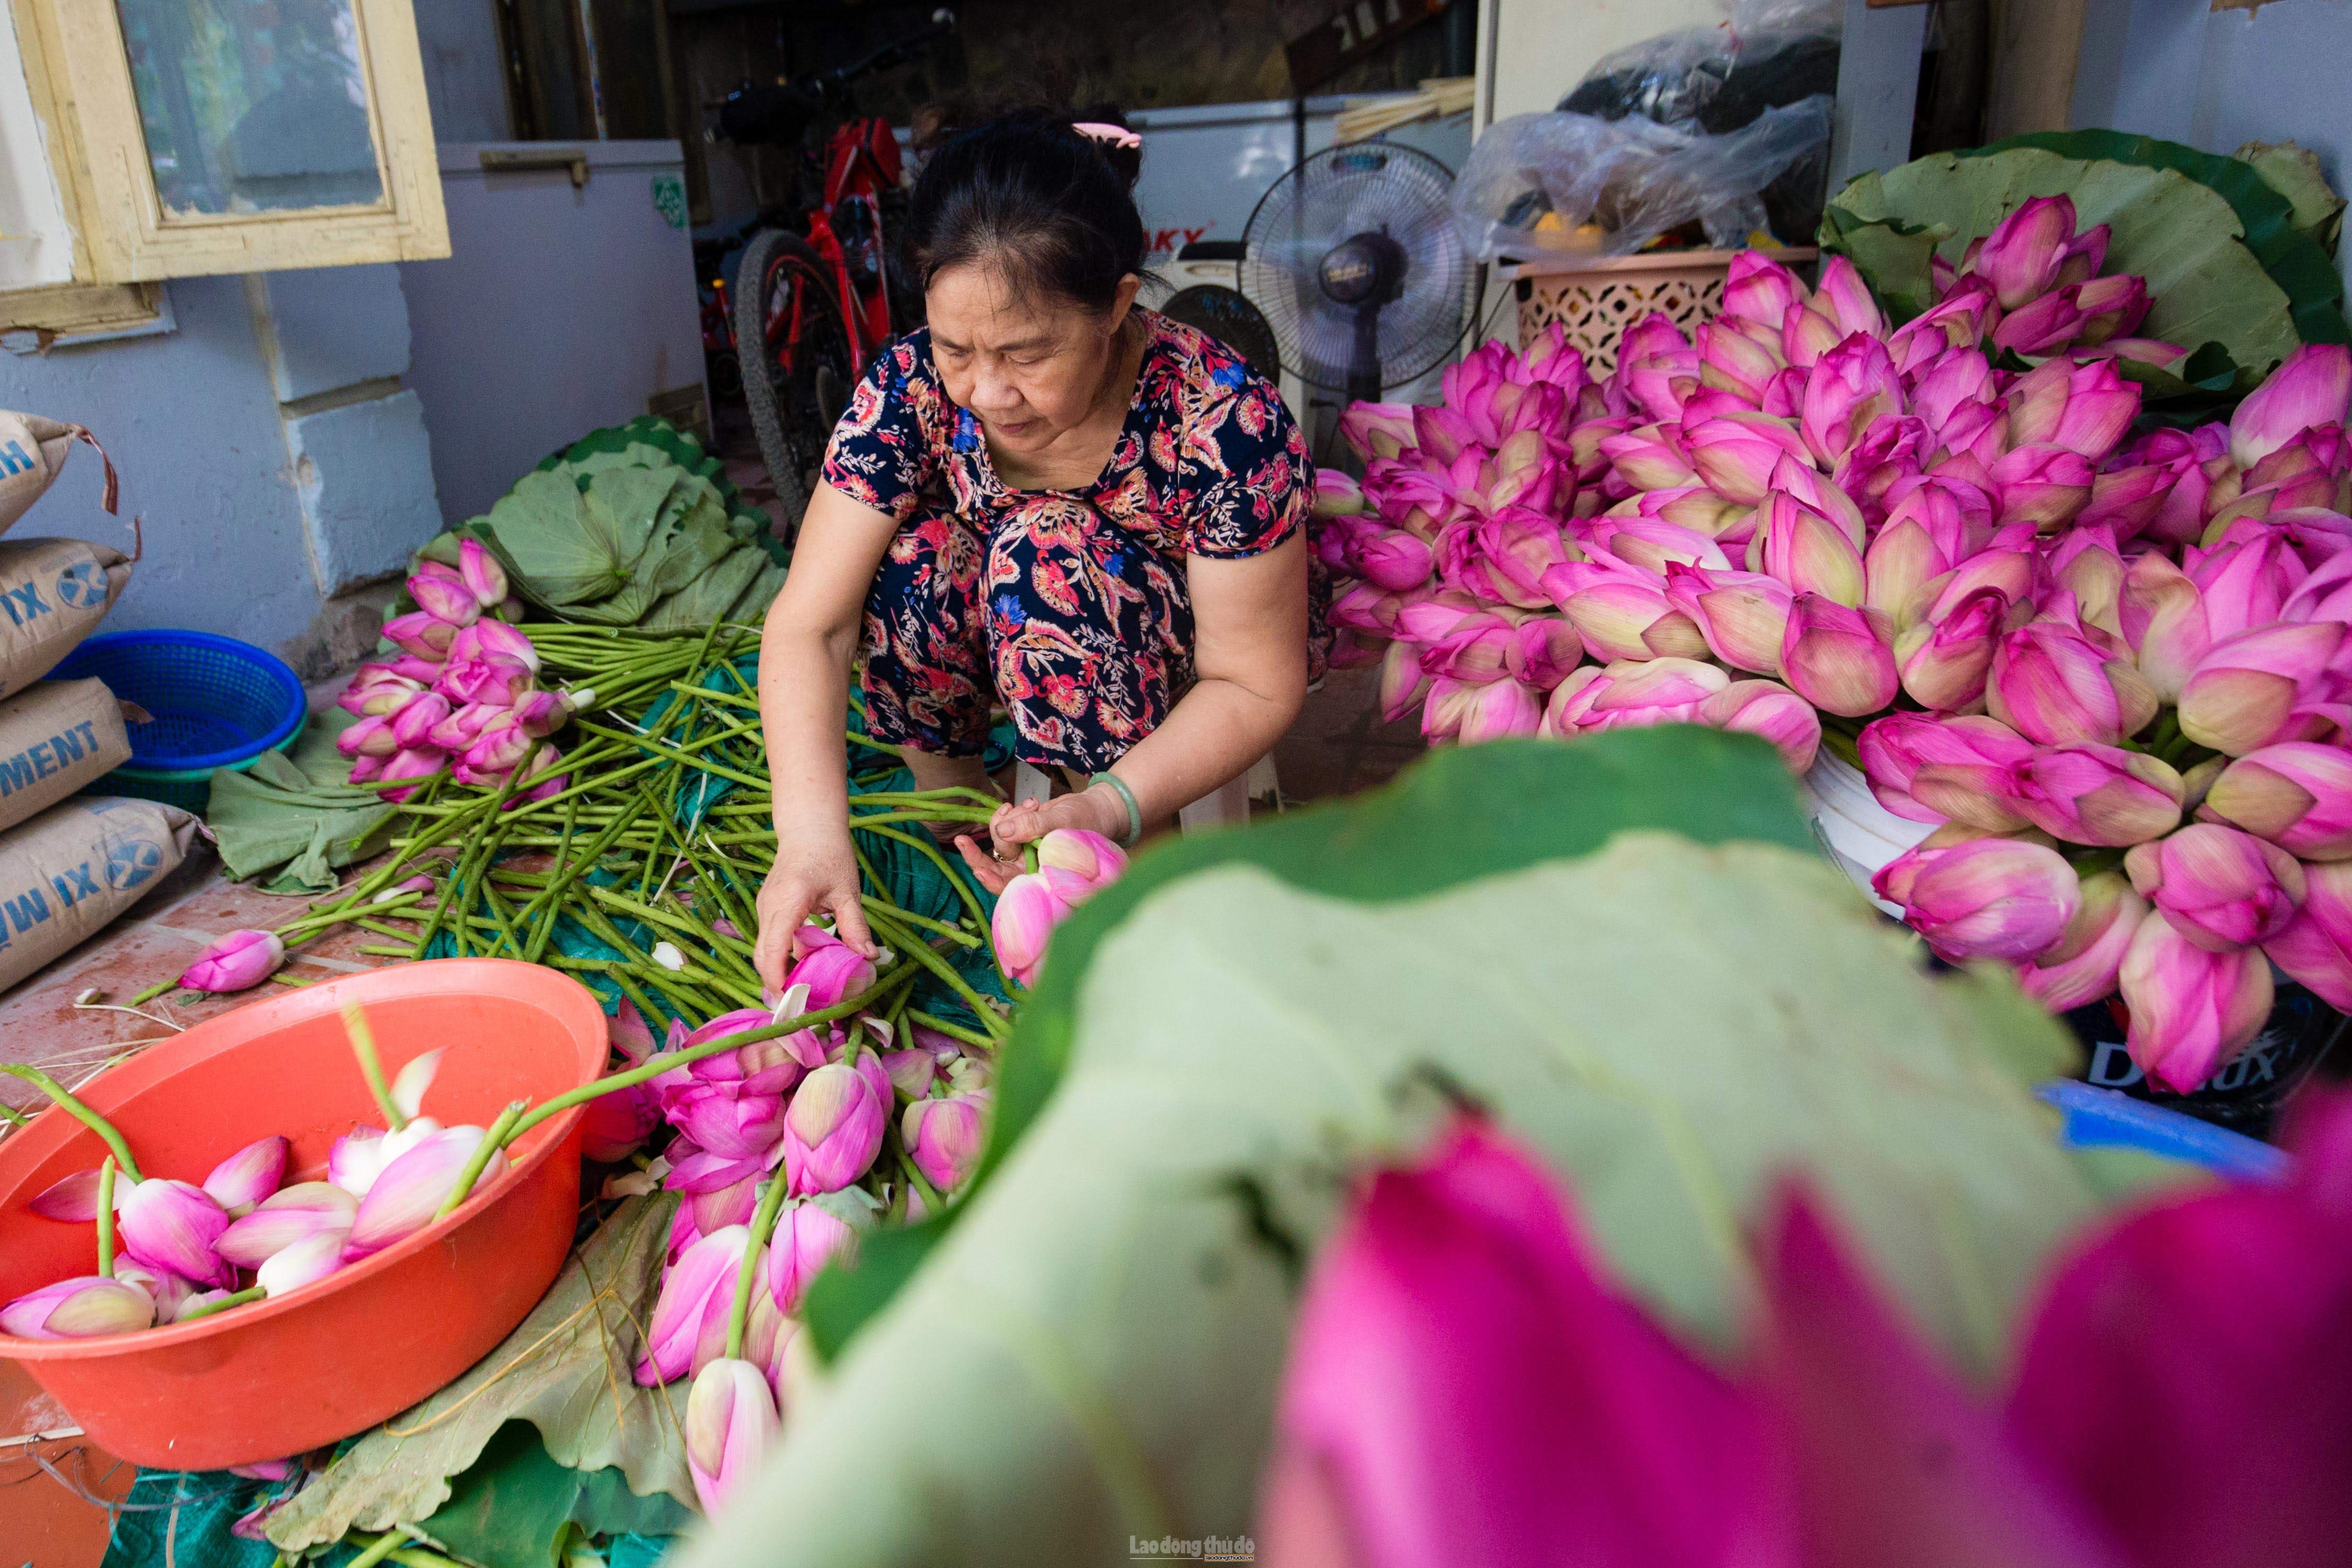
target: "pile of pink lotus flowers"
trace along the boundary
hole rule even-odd
[[[133,1332],[193,1320],[245,1302],[284,1296],[394,1244],[430,1224],[464,1179],[488,1131],[478,1125],[446,1126],[419,1112],[442,1055],[436,1050],[410,1061],[389,1088],[394,1126],[357,1128],[332,1145],[324,1179],[284,1184],[290,1144],[283,1135],[264,1137],[222,1161],[201,1184],[143,1176],[115,1162],[66,1177],[32,1200],[32,1210],[54,1221],[99,1225],[98,1271],[57,1281],[0,1305],[0,1333],[28,1338],[68,1338]],[[506,1168],[505,1155],[494,1150],[478,1168],[478,1179],[489,1179]]]
[[[1318,554],[1348,580],[1331,612],[1363,659],[1383,639],[1382,704],[1392,720],[1417,708],[1433,742],[1687,722],[1758,733],[1802,772],[1824,741],[1862,763],[1883,806],[1937,830],[1874,883],[1946,958],[2004,960],[2054,1010],[2123,992],[2133,1060],[2168,1087],[2191,1089],[2252,1040],[2273,1006],[2272,962],[2338,1009],[2352,1006],[2351,782],[2351,452],[2352,351],[2325,344],[2299,350],[2222,424],[2126,441],[2141,402],[2113,357],[2168,363],[2180,350],[2126,336],[2145,312],[2144,287],[2095,277],[2105,231],[2078,234],[2063,197],[2029,202],[1982,243],[1932,310],[1894,329],[1851,265],[1832,257],[1813,290],[1761,252],[1735,258],[1722,313],[1688,340],[1659,315],[1626,333],[1615,373],[1596,383],[1556,335],[1525,357],[1490,343],[1446,372],[1444,407],[1356,404],[1341,426],[1368,464],[1360,489],[1334,476],[1321,485]],[[2019,372],[1996,369],[1991,356],[2049,350],[2069,350]],[[2050,321],[2000,330],[2036,308]]]
[[[541,659],[530,641],[510,623],[522,613],[499,561],[469,538],[461,542],[458,568],[425,559],[405,585],[419,609],[386,622],[382,634],[402,651],[397,661],[362,664],[338,702],[360,719],[337,738],[338,750],[352,760],[352,784],[425,779],[449,768],[460,784],[499,788],[520,768],[524,779],[534,778],[562,759],[549,737],[562,727],[591,694],[561,694],[535,689]],[[561,775],[540,782],[521,799],[539,800],[562,789],[569,779]],[[404,801],[415,787],[383,790],[389,800]]]

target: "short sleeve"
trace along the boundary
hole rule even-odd
[[[1189,554],[1237,559],[1271,551],[1304,526],[1313,504],[1313,473],[1304,437],[1275,387],[1230,359],[1208,367],[1214,391],[1194,413],[1184,434],[1178,478]]]
[[[822,468],[823,479],[834,489],[902,523],[913,513],[936,465],[924,429],[917,390],[927,371],[916,342],[910,338],[894,344],[877,358],[858,384],[830,440]]]

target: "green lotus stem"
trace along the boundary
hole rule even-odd
[[[110,1155],[100,1162],[96,1217],[98,1272],[102,1277],[112,1278],[114,1274],[115,1252],[115,1231],[113,1207],[116,1166]]]
[[[70,1114],[99,1134],[110,1149],[121,1173],[136,1184],[145,1179],[121,1134],[109,1122],[41,1070],[19,1063],[0,1063],[0,1070],[33,1084]]]
[[[1001,1039],[990,1011],[977,991],[949,964],[918,936],[898,926],[887,916],[876,915],[871,918],[880,931],[897,930],[894,945],[903,946],[909,956],[930,970],[960,995],[992,1034]]]
[[[689,1049],[653,1055],[636,1066],[554,1096],[523,1115],[507,1135],[509,1145],[540,1123],[585,1101],[648,1081],[674,1069],[733,1049],[803,1031],[867,1009],[912,979],[919,971],[906,965],[857,996],[830,1008],[714,1039]]]
[[[899,923],[936,933],[967,948],[977,947],[981,940],[957,926],[908,911],[869,895],[861,895],[861,903],[868,908],[881,911],[889,918]]]
[[[963,1043],[988,1050],[995,1050],[1001,1042],[993,1037],[957,1025],[926,1011],[909,1006],[905,1011],[905,1016],[913,1022],[934,1030]]]
[[[470,1194],[492,1154],[503,1148],[507,1136],[528,1107],[528,1101],[518,1100],[509,1102],[490,1125],[461,1170],[449,1196],[436,1212],[435,1218],[447,1216],[463,1204]]]
[[[176,987],[178,981],[174,978],[159,982],[145,988],[132,997],[128,1005],[134,1007],[142,1006]]]
[[[407,1126],[407,1119],[394,1103],[370,1027],[357,1001],[347,999],[341,1005],[341,1013],[348,1039],[371,1092],[386,1119],[388,1131],[397,1132]]]
[[[961,878],[957,877],[943,855],[934,847],[896,829],[877,827],[860,830],[908,845],[927,856],[954,887],[977,924],[986,925],[986,916],[974,895]]]
[[[409,1545],[409,1538],[399,1531],[388,1531],[347,1563],[345,1568],[375,1568],[396,1552]]]
[[[303,939],[331,925],[355,921],[371,913],[379,915],[420,901],[425,894],[416,890],[405,890],[378,904],[372,900],[365,904],[354,904],[348,902],[325,911],[316,912],[289,921],[275,928],[275,934],[287,942]]]
[[[758,1280],[762,1253],[771,1238],[783,1201],[788,1182],[786,1170],[779,1168],[763,1190],[751,1221],[750,1238],[739,1271],[728,1327],[725,1354],[731,1359],[740,1359],[750,1308]]]
[[[31,1119],[12,1106],[0,1102],[0,1120],[5,1120],[11,1127],[23,1127],[30,1125]]]
[[[173,1322],[183,1323],[205,1317],[266,1298],[263,1287],[257,1285],[214,1301],[203,1303],[183,1310]]]

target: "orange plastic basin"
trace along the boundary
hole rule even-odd
[[[73,1341],[0,1337],[0,1357],[21,1362],[102,1448],[144,1466],[204,1470],[297,1454],[368,1428],[453,1381],[512,1330],[551,1286],[572,1244],[579,1197],[579,1108],[543,1122],[509,1150],[510,1167],[454,1213],[391,1248],[288,1296],[139,1333]],[[510,1099],[539,1102],[597,1078],[608,1053],[604,1016],[588,990],[551,969],[507,960],[450,959],[406,965],[298,990],[216,1017],[96,1078],[77,1093],[120,1128],[145,1175],[201,1182],[222,1157],[270,1133],[292,1140],[288,1171],[320,1178],[332,1142],[357,1125],[382,1124],[338,1017],[346,998],[364,1006],[388,1075],[427,1049],[447,1047],[424,1111],[446,1124],[488,1124]],[[29,1211],[29,1201],[63,1176],[98,1166],[107,1151],[97,1134],[55,1107],[0,1145],[0,1301],[95,1267],[95,1227],[50,1221]]]

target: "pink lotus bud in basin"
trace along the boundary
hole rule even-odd
[[[1515,630],[1505,653],[1505,671],[1513,679],[1545,694],[1557,686],[1583,658],[1583,643],[1571,622],[1563,616],[1543,615],[1530,618]]]
[[[345,728],[334,740],[340,755],[351,758],[364,756],[389,758],[401,748],[393,732],[390,718],[383,716],[370,716]]]
[[[2137,732],[2154,718],[2158,706],[2154,690],[2129,661],[2110,653],[2078,630],[2056,622],[2035,622],[2009,633],[1995,649],[1986,696],[1990,713],[2030,738],[2048,745],[2084,740],[2113,745]]]
[[[1822,711],[1853,717],[1874,713],[1892,703],[1899,685],[1884,619],[1875,612],[1852,609],[1817,593],[1799,593],[1792,601],[1780,656],[1781,676],[1800,695]]]
[[[241,1268],[256,1269],[287,1247],[319,1236],[332,1235],[340,1244],[349,1235],[359,1203],[352,1194],[329,1182],[299,1183],[271,1196],[244,1218],[236,1219],[223,1232],[216,1249],[221,1257]]]
[[[1845,528],[1827,516],[1783,491],[1769,492],[1759,508],[1761,570],[1788,586],[1794,595],[1817,595],[1853,609],[1864,603],[1865,575],[1863,559]]]
[[[986,1143],[986,1119],[992,1096],[985,1091],[919,1101],[908,1105],[900,1120],[900,1134],[915,1165],[934,1188],[944,1194],[961,1186],[977,1166]]]
[[[320,1281],[339,1270],[348,1260],[344,1235],[330,1231],[299,1240],[276,1252],[256,1269],[256,1281],[268,1298],[274,1299]]]
[[[837,1190],[856,1181],[872,1164],[880,1146],[891,1102],[887,1095],[877,1095],[871,1082],[853,1067],[835,1062],[811,1072],[793,1095],[783,1120],[783,1146],[789,1194],[803,1197]]]
[[[383,1249],[425,1228],[454,1189],[457,1180],[487,1131],[479,1126],[462,1125],[438,1129],[387,1161],[359,1203],[348,1240],[346,1257],[355,1260]],[[481,1194],[506,1169],[507,1158],[502,1152],[491,1153],[472,1190]]]
[[[90,1223],[96,1219],[100,1173],[94,1167],[63,1177],[32,1198],[26,1207],[44,1218],[68,1223]],[[118,1180],[115,1200],[118,1210],[124,1185]]]
[[[2078,515],[2090,501],[2095,475],[2091,464],[2078,453],[2052,443],[2017,446],[1991,461],[1988,471],[2000,503],[1999,525],[2028,523],[2048,533]]]
[[[2229,952],[2270,940],[2291,924],[2305,894],[2305,874],[2299,862],[2279,847],[2222,824],[2198,821],[2158,841],[2137,845],[2126,856],[2125,868],[2137,890],[2190,943],[2211,952]]]
[[[259,1139],[220,1162],[201,1186],[234,1219],[247,1213],[278,1189],[290,1146],[285,1136],[274,1134]]]
[[[463,583],[437,576],[419,575],[407,579],[407,591],[424,613],[448,624],[454,631],[474,622],[483,609],[469,588]],[[440,643],[446,651],[446,638]]]
[[[509,598],[509,585],[507,572],[499,559],[474,538],[463,538],[459,544],[459,573],[461,580],[475,598],[480,610],[486,612],[495,610]]]
[[[1896,636],[1893,648],[1902,688],[1925,707],[1940,712],[1957,712],[1974,705],[1984,694],[1994,653],[2011,608],[2007,596],[1989,587],[1965,596],[1937,618],[1921,620]]]
[[[2300,624],[2285,622],[2256,628],[2213,643],[2183,685],[2178,706],[2181,732],[2195,742],[2235,758],[2276,742],[2304,738],[2301,713],[2308,705],[2332,700],[2336,684],[2329,667],[2344,640],[2343,622],[2317,622]]]
[[[2240,469],[2249,469],[2310,427],[2345,423],[2352,405],[2352,350],[2337,344],[2315,343],[2298,348],[2261,385],[2240,403],[2230,423],[2230,457]]]
[[[2033,746],[2000,722],[1983,716],[1950,716],[1896,712],[1872,723],[1862,732],[1858,751],[1874,798],[1887,811],[1910,821],[1935,823],[1957,820],[1989,832],[2009,831],[2026,825],[2009,800],[2009,780],[2035,753]]]
[[[235,1269],[219,1255],[216,1245],[231,1222],[224,1209],[202,1188],[183,1181],[152,1178],[122,1189],[119,1184],[118,1232],[123,1251],[142,1262],[201,1283],[232,1289]]]
[[[2080,908],[2056,944],[2040,955],[2018,964],[2018,978],[2022,988],[2052,1013],[2062,1013],[2108,996],[2116,989],[2121,965],[2141,922],[2148,916],[2148,906],[2119,872],[2107,871],[2082,879]]]
[[[1793,456],[1810,467],[1812,459],[1802,440],[1788,422],[1759,413],[1739,413],[1701,421],[1685,431],[1691,463],[1701,481],[1727,498],[1748,506],[1762,502],[1782,455]]]
[[[85,1338],[144,1330],[153,1325],[156,1305],[147,1291],[132,1281],[93,1275],[64,1280],[20,1296],[0,1307],[0,1333],[28,1339]]]
[[[710,1361],[696,1376],[688,1398],[683,1423],[688,1466],[697,1497],[707,1517],[718,1518],[730,1497],[761,1469],[771,1449],[781,1438],[782,1424],[764,1368],[745,1360],[722,1357]]]
[[[2076,873],[2053,849],[2006,838],[1987,837],[1955,845],[1927,861],[1911,883],[1904,918],[1948,962],[1993,957],[2017,963],[2038,956],[2058,942],[2079,909],[2081,894]]]
[[[2179,822],[2187,787],[2179,772],[2156,757],[2095,743],[2072,743],[2039,750],[2006,780],[2007,803],[2030,823],[2056,838],[2074,843],[2110,847],[2143,844],[2172,831]]]
[[[609,1092],[587,1103],[583,1121],[583,1157],[603,1163],[618,1163],[638,1149],[663,1121],[658,1098],[649,1084],[641,1083],[626,1089]]]
[[[2151,1079],[2178,1092],[2191,1092],[2253,1040],[2273,1009],[2274,995],[2269,963],[2261,951],[2212,952],[2191,943],[2167,919],[2152,916],[2140,921],[2121,967],[2117,981],[2130,1017],[2126,1042],[2130,1057]]]
[[[2031,197],[2003,219],[1981,243],[1970,268],[1991,286],[2003,310],[2014,310],[2056,285],[2068,243],[2075,237],[2075,211],[2070,196]]]
[[[1819,716],[1810,704],[1776,681],[1757,679],[1736,681],[1701,704],[1696,716],[1699,722],[1728,731],[1754,734],[1774,745],[1793,774],[1801,775],[1812,765],[1822,736]]]
[[[285,963],[284,942],[273,932],[248,929],[231,932],[211,942],[180,977],[177,984],[184,988],[211,993],[242,991],[260,983]]]
[[[2352,861],[2336,861],[2305,865],[2305,898],[2295,918],[2284,931],[2265,944],[2263,951],[2273,963],[2338,1011],[2352,1010]]]
[[[2336,861],[2352,858],[2352,753],[2337,747],[2305,742],[2291,742],[2261,748],[2227,764],[2207,795],[2200,816],[2229,824],[2272,842],[2303,861]]]
[[[838,1258],[845,1264],[855,1258],[859,1232],[826,1206],[839,1200],[789,1199],[780,1212],[765,1263],[766,1282],[776,1308],[788,1315],[797,1312],[810,1284],[827,1263]]]
[[[1052,866],[1069,872],[1097,890],[1116,880],[1128,868],[1129,857],[1123,849],[1100,833],[1080,829],[1056,829],[1049,831],[1037,843],[1040,867]]]
[[[337,1139],[329,1151],[328,1182],[356,1197],[363,1197],[388,1158],[383,1148],[385,1133],[375,1127],[361,1127]]]
[[[155,1324],[173,1322],[198,1291],[194,1283],[166,1270],[154,1270],[135,1261],[117,1257],[113,1278],[143,1290],[153,1302]]]

